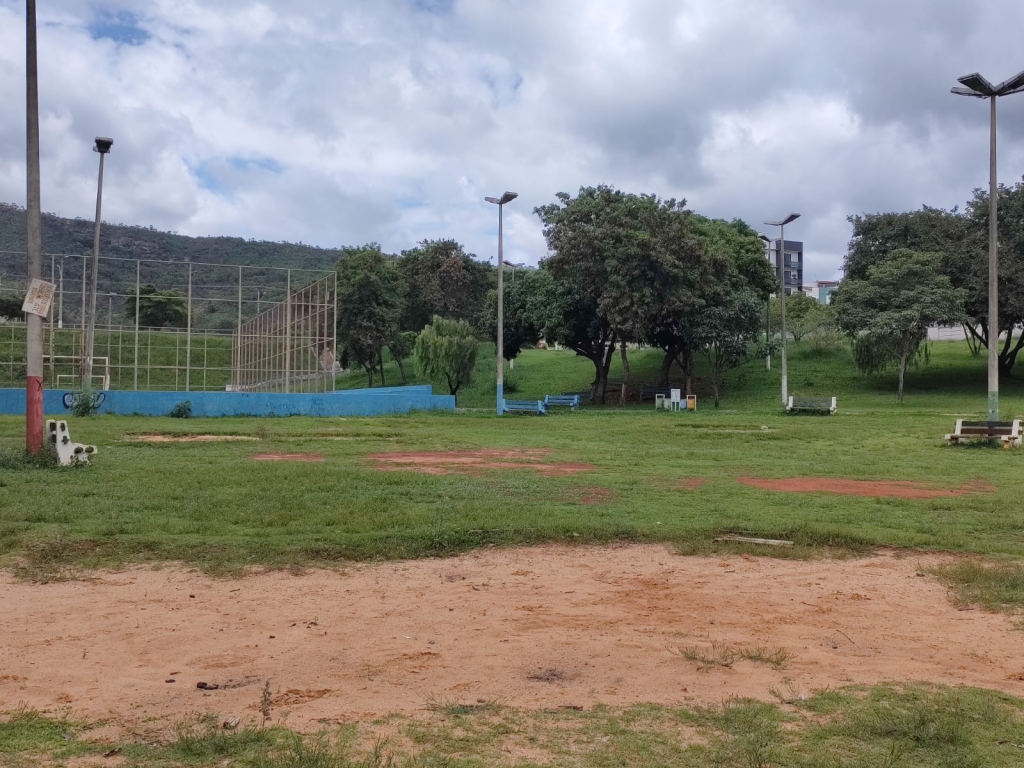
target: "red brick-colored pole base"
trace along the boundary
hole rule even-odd
[[[43,378],[38,376],[29,376],[26,380],[26,449],[28,453],[34,455],[40,453],[43,448]]]

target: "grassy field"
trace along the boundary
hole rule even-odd
[[[738,531],[796,540],[796,555],[818,546],[857,550],[879,545],[923,547],[1012,556],[1024,555],[1024,521],[1018,508],[1024,451],[946,447],[941,440],[957,416],[979,416],[983,405],[984,359],[972,358],[960,344],[936,344],[930,365],[912,375],[907,405],[897,406],[888,379],[858,377],[841,352],[826,357],[798,351],[791,366],[794,391],[838,394],[841,412],[832,418],[784,416],[776,406],[772,375],[757,366],[733,374],[722,409],[709,408],[705,399],[696,414],[655,413],[650,406],[592,408],[540,418],[493,416],[488,410],[369,419],[174,419],[98,417],[70,422],[74,439],[99,445],[100,455],[89,469],[57,470],[25,465],[16,458],[24,421],[15,417],[0,417],[0,449],[7,449],[0,473],[0,559],[32,569],[171,559],[218,571],[233,571],[250,564],[278,566],[450,554],[486,544],[505,545],[543,541],[594,542],[618,539],[674,542],[684,551],[706,551],[715,534]],[[551,449],[550,461],[591,463],[593,470],[570,477],[546,477],[528,469],[503,469],[468,476],[379,471],[365,456],[389,451],[439,451],[480,449]],[[769,492],[736,483],[739,476],[766,478],[817,476],[938,483],[949,488],[980,481],[996,490],[954,498],[915,500]],[[534,351],[525,354],[515,372],[524,397],[586,383],[587,367],[570,353]],[[143,444],[125,439],[146,432],[244,435],[259,438],[255,442]],[[253,462],[257,452],[319,452],[325,463]],[[1004,387],[1003,408],[1005,415],[1024,413],[1021,385]],[[657,370],[656,354],[634,355],[640,373]],[[489,405],[482,387],[460,401]],[[590,506],[581,500],[597,487],[606,498]],[[707,481],[696,490],[682,490],[679,484],[694,477]]]

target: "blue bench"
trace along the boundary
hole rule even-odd
[[[573,410],[578,410],[580,403],[580,396],[577,394],[566,395],[546,395],[543,402],[545,407],[558,406],[565,406],[569,407]]]
[[[503,400],[503,412],[516,413],[530,413],[538,415],[545,415],[547,410],[545,403],[542,401],[512,400]]]

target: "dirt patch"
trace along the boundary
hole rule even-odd
[[[609,501],[613,494],[612,490],[607,488],[595,486],[591,486],[580,489],[578,498],[580,503],[589,506],[601,504]]]
[[[995,490],[994,486],[981,482],[968,483],[955,488],[942,487],[934,484],[897,481],[872,481],[822,477],[804,477],[773,479],[738,477],[736,482],[765,490],[799,493],[830,493],[840,495],[845,495],[915,499],[925,499],[962,496],[967,494],[991,492]]]
[[[228,435],[177,435],[155,434],[136,435],[126,436],[122,440],[130,442],[163,443],[221,442],[240,441],[256,441],[260,438],[252,436]]]
[[[551,449],[537,449],[505,450],[487,449],[474,451],[428,452],[399,452],[371,454],[367,457],[375,463],[375,468],[385,471],[411,471],[437,475],[456,474],[479,474],[486,469],[531,469],[545,476],[568,476],[592,470],[594,465],[588,464],[545,461]]]
[[[262,453],[252,456],[253,460],[260,461],[280,461],[303,462],[323,462],[327,458],[321,454],[315,453]]]
[[[712,705],[732,696],[772,700],[769,689],[792,685],[805,694],[820,688],[891,681],[920,681],[984,687],[1024,697],[1024,646],[1007,615],[956,610],[942,585],[922,572],[954,559],[942,555],[900,556],[885,553],[861,560],[804,562],[745,556],[706,558],[675,556],[664,546],[634,545],[595,548],[550,546],[477,552],[453,559],[358,565],[345,572],[259,573],[240,580],[223,580],[176,568],[98,572],[92,581],[31,585],[0,573],[1,702],[19,702],[53,714],[70,705],[76,719],[108,721],[115,732],[171,726],[190,712],[213,712],[258,722],[262,688],[268,679],[276,709],[289,710],[288,725],[318,731],[324,721],[359,722],[392,713],[421,717],[429,700],[500,701],[519,708],[554,708],[565,704],[627,706],[639,701]],[[759,650],[788,658],[782,669],[740,657],[731,666],[706,669],[672,649],[695,648],[710,655],[715,647]],[[196,689],[201,680],[218,689]]]

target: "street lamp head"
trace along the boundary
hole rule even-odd
[[[93,151],[103,154],[109,153],[110,150],[114,142],[112,138],[104,137],[95,137],[95,144]]]
[[[995,87],[985,78],[978,73],[972,73],[958,78],[958,82],[967,88],[984,97],[988,97],[998,95]]]
[[[762,233],[759,233],[758,236],[760,239],[766,243],[772,243],[771,238],[770,238],[766,235]]]
[[[766,225],[771,226],[784,226],[789,224],[794,221],[802,215],[798,213],[792,213],[783,220],[779,221],[765,222]]]
[[[999,96],[1014,94],[1021,91],[1024,86],[1024,70],[1016,75],[1006,80],[995,88]]]
[[[488,197],[484,197],[485,201],[492,204],[503,205],[513,200],[518,197],[518,193],[506,191],[500,198]]]

